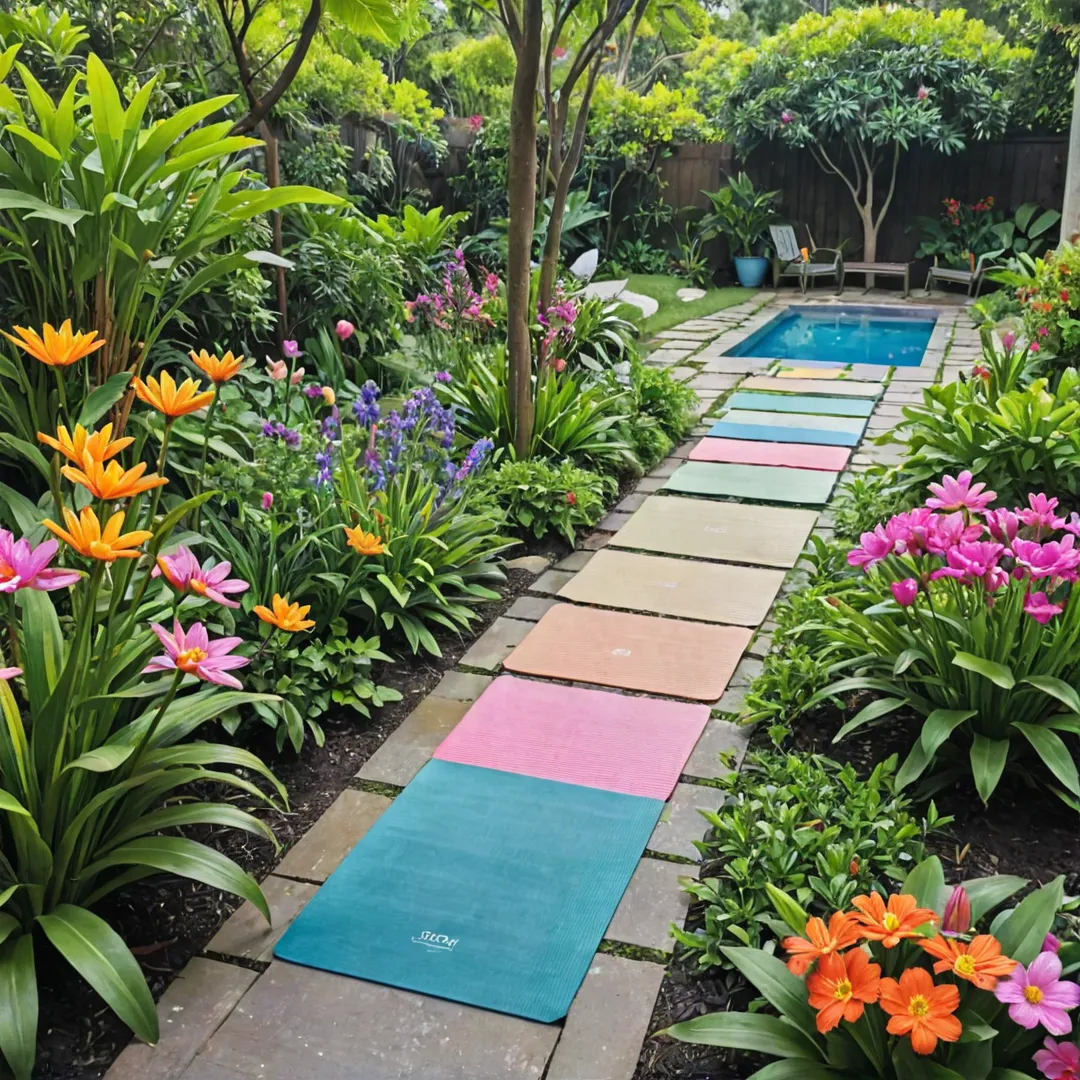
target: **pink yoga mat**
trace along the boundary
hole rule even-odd
[[[710,437],[705,437],[690,452],[690,460],[697,461],[790,467],[813,470],[838,472],[844,469],[850,454],[849,448],[838,446],[816,445],[797,443],[764,442]]]
[[[709,717],[709,707],[564,686],[501,675],[490,685],[433,755],[438,759],[661,800],[668,799]]]

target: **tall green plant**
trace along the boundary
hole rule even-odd
[[[721,234],[728,238],[733,256],[750,257],[755,256],[755,248],[776,215],[777,191],[758,191],[747,174],[741,171],[735,178],[729,177],[728,185],[715,192],[705,192],[714,207],[702,220],[702,233],[707,239]]]

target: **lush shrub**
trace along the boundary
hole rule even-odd
[[[735,944],[772,949],[783,930],[773,917],[768,885],[785,890],[814,915],[848,904],[856,894],[898,883],[922,859],[924,835],[952,820],[938,817],[933,804],[922,822],[912,814],[910,800],[893,792],[896,756],[878,764],[867,778],[860,777],[851,765],[843,766],[818,755],[753,754],[740,772],[730,774],[719,783],[726,797],[718,812],[702,812],[712,829],[700,847],[709,876],[682,882],[689,893],[706,904],[703,929],[695,933],[674,930],[676,938],[696,955],[700,966],[726,965],[721,948]]]
[[[1016,906],[989,916],[1028,884],[1024,879],[998,876],[970,881],[949,892],[939,860],[934,856],[913,869],[897,894],[867,893],[839,906],[825,920],[812,916],[783,890],[768,885],[775,912],[794,933],[783,941],[789,962],[752,948],[722,948],[724,959],[739,970],[780,1016],[729,1011],[698,1017],[667,1030],[667,1034],[687,1041],[761,1052],[780,1059],[755,1075],[857,1080],[868,1077],[915,1078],[1033,1077],[1032,1061],[1044,1077],[1067,1077],[1077,1059],[1075,1044],[1044,1037],[1047,1030],[1059,1036],[1072,1030],[1068,1013],[1080,1003],[1080,985],[1060,978],[1075,954],[1048,935],[1063,901],[1063,875],[1027,896]]]
[[[431,75],[446,86],[460,116],[486,115],[494,111],[509,111],[509,89],[513,81],[515,69],[515,59],[512,47],[504,34],[498,33],[479,38],[466,38],[452,48],[432,53],[429,58]]]
[[[872,605],[861,610],[835,596],[826,636],[847,649],[850,658],[838,667],[852,673],[823,690],[821,695],[871,691],[879,695],[842,726],[838,739],[900,709],[912,712],[924,719],[918,739],[897,776],[901,788],[932,771],[936,787],[970,771],[980,798],[988,802],[1006,769],[1036,778],[1080,810],[1080,777],[1065,737],[1080,735],[1080,651],[1080,606],[1071,595],[1080,574],[1080,548],[1073,548],[1080,522],[1057,515],[1057,500],[1030,494],[1025,507],[989,510],[995,496],[965,473],[933,485],[926,506],[896,517],[864,534],[847,559],[865,570],[864,599]]]
[[[696,393],[687,385],[673,378],[669,371],[638,363],[632,368],[631,383],[637,406],[637,416],[628,428],[636,456],[647,469],[667,455],[675,443],[682,439],[693,426],[699,404]]]
[[[833,519],[836,534],[839,539],[855,542],[862,533],[872,529],[878,522],[911,507],[918,501],[918,496],[911,493],[896,469],[879,465],[852,475],[838,488],[829,506],[829,512]]]
[[[489,502],[504,513],[508,524],[541,539],[554,532],[560,533],[573,546],[577,530],[590,528],[598,523],[617,491],[615,479],[577,467],[567,460],[557,465],[542,459],[520,461],[505,461],[484,475],[478,485],[478,500]]]
[[[446,214],[441,206],[436,206],[424,214],[406,203],[400,216],[380,214],[374,223],[374,229],[389,245],[404,269],[403,288],[407,296],[411,298],[436,289],[447,263],[452,261],[450,251],[457,228],[466,217],[464,213]]]
[[[1064,363],[1074,364],[1080,356],[1080,275],[1080,245],[1063,241],[1060,248],[1039,259],[1021,258],[1018,270],[996,272],[993,276],[1013,290],[1021,306],[1024,331],[1030,340],[1036,342]]]

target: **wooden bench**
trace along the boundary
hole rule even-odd
[[[849,273],[860,273],[867,276],[876,275],[898,277],[903,278],[903,296],[908,297],[910,290],[910,263],[849,261],[845,260],[843,266],[845,276]]]

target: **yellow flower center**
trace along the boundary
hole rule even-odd
[[[1024,996],[1026,1001],[1033,1005],[1039,1004],[1043,998],[1043,992],[1038,986],[1032,985],[1027,985],[1024,990]]]
[[[969,954],[963,954],[957,957],[954,966],[954,970],[957,974],[965,976],[970,976],[975,973],[976,967],[974,959]]]
[[[206,583],[197,579],[193,579],[190,583],[190,588],[192,592],[201,595],[205,595],[207,587]]]
[[[0,562],[0,580],[6,581],[10,580],[16,576],[15,569],[5,563]]]
[[[191,673],[195,671],[197,665],[206,659],[208,654],[198,647],[194,647],[178,654],[175,661],[177,668],[184,672]]]
[[[930,1011],[930,1005],[926,997],[922,995],[915,995],[910,999],[908,1009],[909,1013],[912,1017],[919,1018],[927,1016]]]
[[[89,548],[89,553],[91,557],[104,561],[112,562],[115,558],[115,553],[110,545],[97,541],[91,541]]]
[[[845,1000],[851,997],[852,993],[852,985],[849,980],[843,979],[836,984],[834,995],[837,1000]]]
[[[883,927],[888,931],[893,932],[899,928],[900,924],[900,919],[893,912],[889,912],[884,915],[882,922]]]

